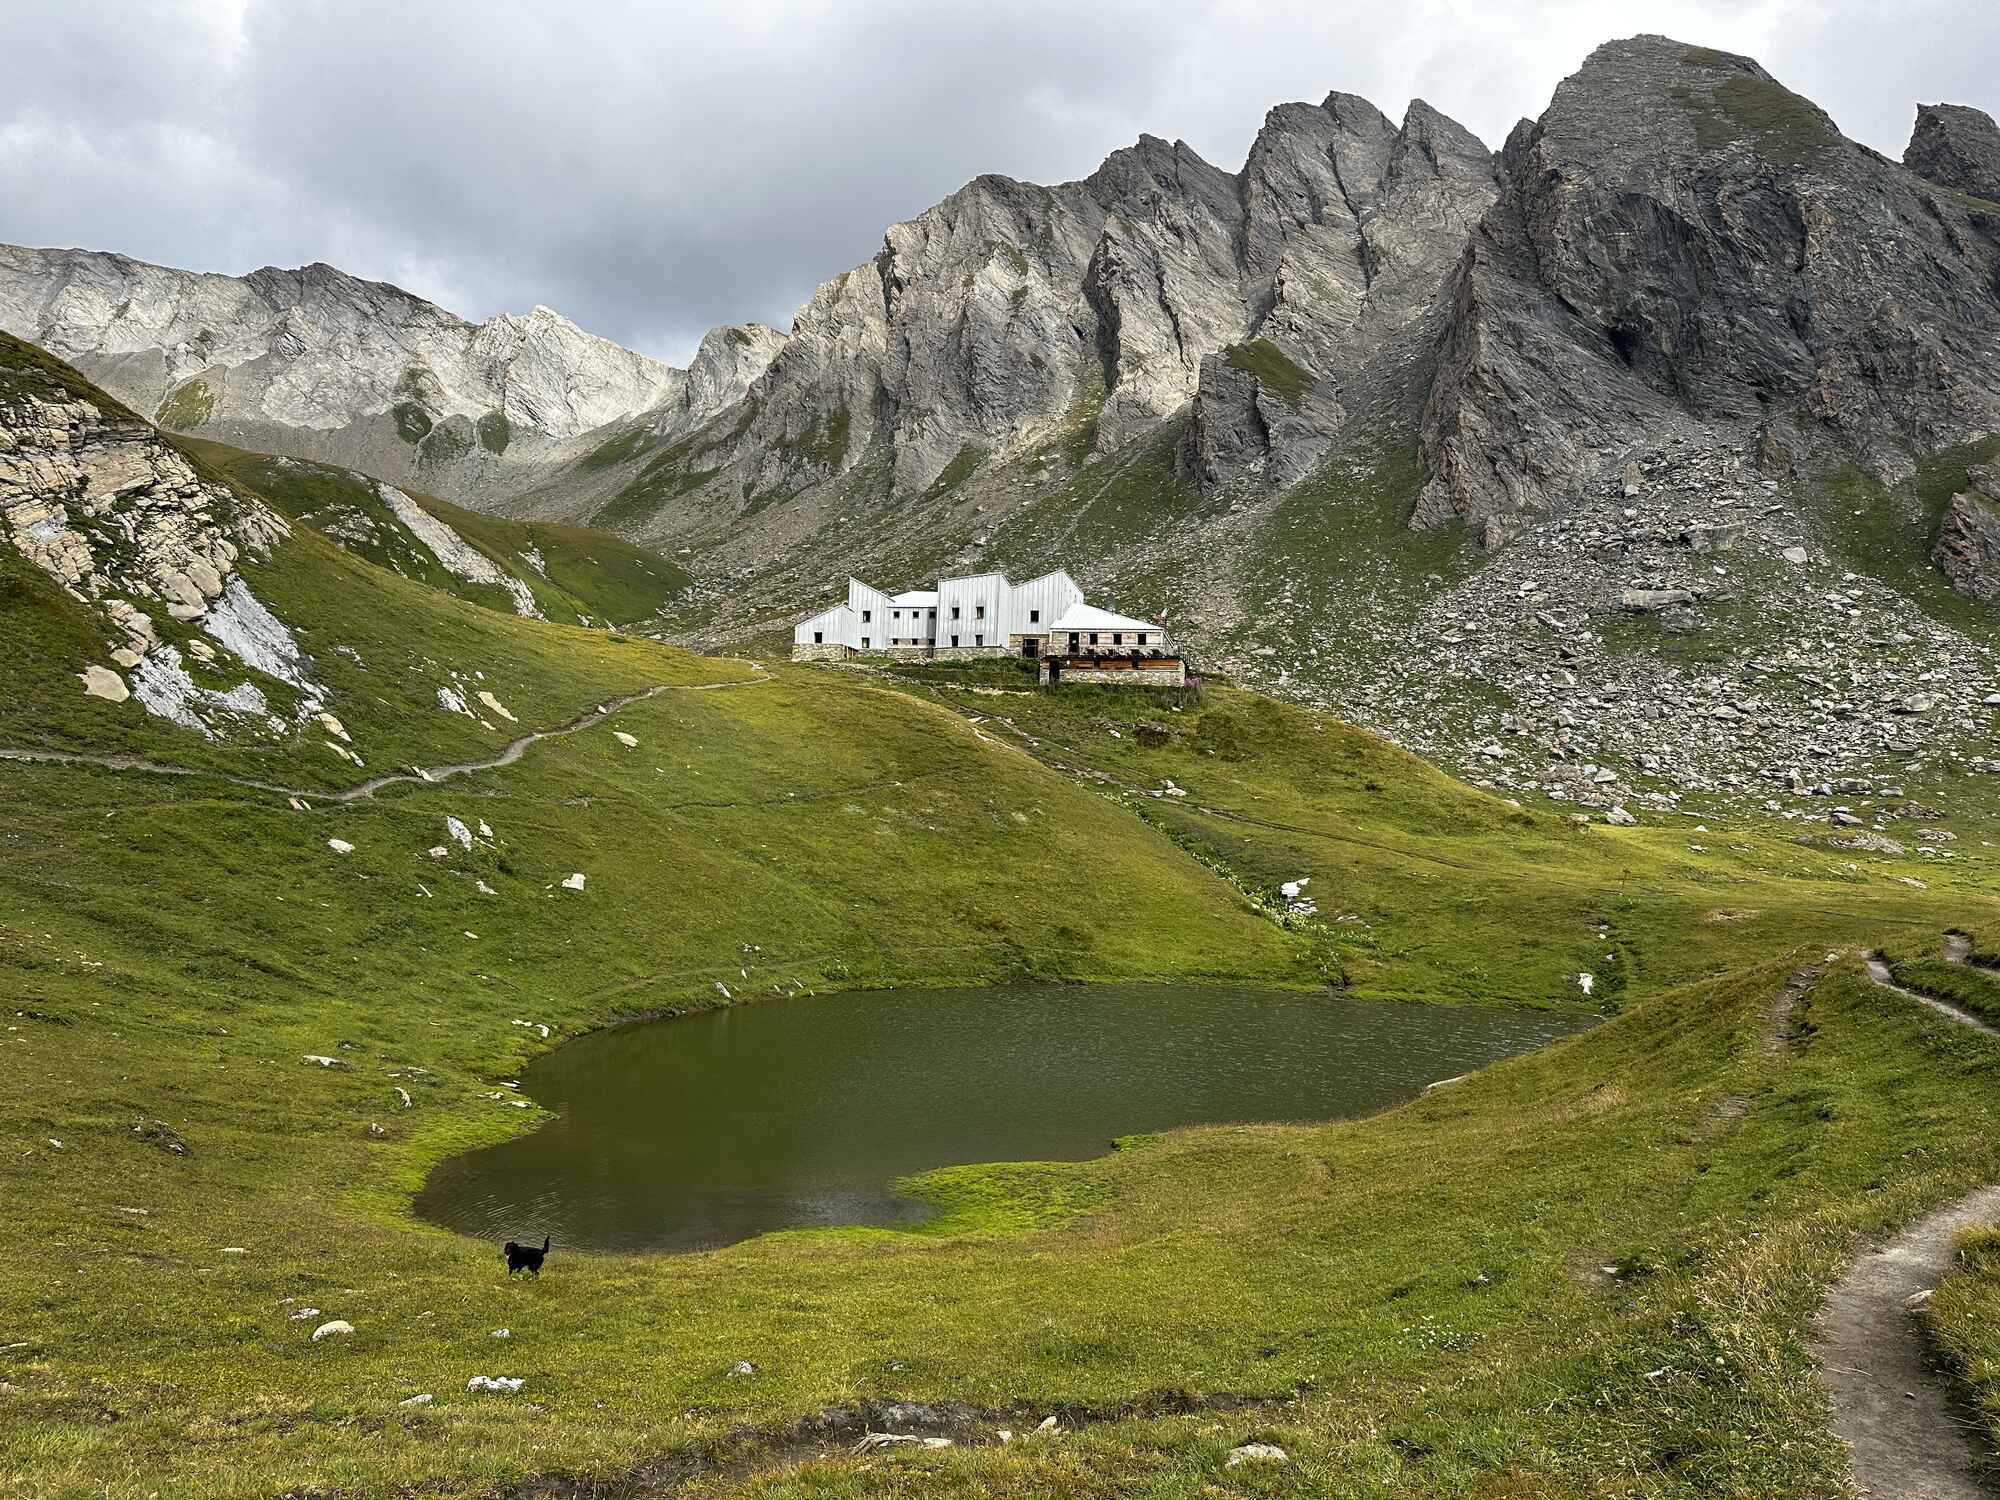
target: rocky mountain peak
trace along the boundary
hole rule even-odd
[[[1417,512],[1425,524],[1463,517],[1489,545],[1506,541],[1526,515],[1559,505],[1593,476],[1597,457],[1648,444],[1690,422],[1741,427],[1746,450],[1766,435],[1797,454],[1841,455],[1892,479],[1908,471],[1910,454],[1978,437],[2000,425],[2000,374],[1989,354],[2000,319],[2000,242],[1971,223],[1964,203],[1942,203],[1892,164],[1844,139],[1829,118],[1748,59],[1652,36],[1604,45],[1564,84],[1532,131],[1509,140],[1501,196],[1473,235],[1453,291],[1455,310],[1424,419],[1421,448],[1429,478]]]
[[[1940,103],[1920,106],[1912,136],[1903,156],[1904,165],[1920,176],[1942,187],[1988,200],[2000,201],[2000,128],[1986,112],[1967,106]]]

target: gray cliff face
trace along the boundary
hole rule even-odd
[[[1967,488],[1954,494],[1947,505],[1932,558],[1954,588],[1965,595],[1990,603],[2000,599],[2000,465],[1983,465],[1969,469]]]
[[[462,492],[514,465],[541,460],[592,429],[652,410],[690,426],[739,396],[782,338],[762,327],[714,331],[692,370],[680,371],[591,335],[546,307],[474,324],[389,285],[361,281],[322,264],[291,271],[267,267],[242,278],[178,271],[107,253],[0,247],[0,328],[55,352],[160,425],[294,456],[344,462],[398,479],[421,476],[430,487]]]
[[[1490,154],[1470,133],[1418,102],[1398,128],[1364,100],[1336,93],[1322,105],[1290,104],[1271,111],[1243,170],[1232,175],[1203,161],[1185,145],[1145,136],[1082,181],[1047,187],[983,176],[914,220],[890,228],[876,260],[823,285],[797,319],[790,339],[737,412],[719,415],[702,466],[727,468],[745,499],[793,494],[875,460],[893,493],[921,493],[957,465],[1026,453],[1068,431],[1085,430],[1093,453],[1113,454],[1185,411],[1191,430],[1179,456],[1182,472],[1206,489],[1254,472],[1281,482],[1307,470],[1347,415],[1342,389],[1412,333],[1436,299],[1467,233],[1497,194]]]
[[[1991,116],[1977,109],[1957,104],[1920,105],[1915,130],[1902,158],[1905,166],[1917,175],[1946,188],[1991,201],[2000,200],[2000,129]]]
[[[1601,460],[1686,420],[1737,425],[1749,436],[1783,425],[1806,452],[1850,457],[1888,479],[1908,473],[1909,455],[1967,440],[2000,427],[2000,238],[1994,219],[1841,136],[1829,118],[1746,59],[1645,36],[1603,46],[1561,87],[1540,121],[1517,128],[1503,155],[1503,195],[1472,237],[1454,280],[1452,320],[1420,435],[1427,480],[1417,514],[1426,525],[1462,517],[1491,546],[1570,495]]]

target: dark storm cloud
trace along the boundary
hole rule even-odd
[[[198,3],[15,0],[0,11],[9,90],[0,99],[0,240],[108,248],[176,265],[231,271],[319,260],[407,287],[473,317],[547,302],[606,336],[678,360],[710,324],[756,318],[784,325],[817,283],[874,253],[882,232],[983,170],[1043,181],[1079,176],[1142,130],[1181,139],[1233,169],[1270,104],[1346,88],[1395,114],[1419,95],[1495,143],[1602,39],[1651,29],[1754,55],[1870,146],[1899,155],[1915,103],[1943,98],[2000,110],[2000,7],[1987,0],[1681,0],[1509,0],[1393,6],[1320,0],[1016,0],[1010,4],[724,0],[555,6],[498,0],[208,0]]]

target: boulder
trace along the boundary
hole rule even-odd
[[[1629,613],[1655,613],[1671,608],[1693,604],[1696,598],[1689,590],[1677,588],[1655,589],[1630,588],[1620,591],[1619,607]]]
[[[355,1331],[354,1327],[349,1321],[337,1319],[319,1325],[310,1336],[315,1343],[331,1338],[352,1335]]]
[[[1980,465],[1969,471],[1967,489],[1954,494],[1947,506],[1933,552],[1933,560],[1956,591],[1987,602],[2000,598],[2000,465]]]
[[[107,668],[92,664],[80,675],[86,695],[101,698],[114,703],[125,702],[131,695],[123,677]]]

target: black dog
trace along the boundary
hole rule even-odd
[[[539,1277],[545,1257],[550,1247],[550,1239],[546,1234],[542,1247],[524,1246],[510,1240],[503,1247],[510,1276],[519,1271],[526,1270]]]

